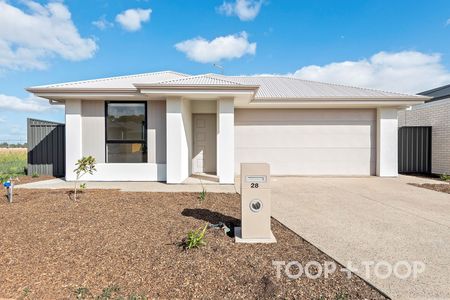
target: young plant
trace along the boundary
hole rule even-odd
[[[91,294],[88,288],[84,287],[78,287],[74,292],[75,295],[77,300],[83,300],[88,298]]]
[[[194,248],[198,248],[206,244],[205,237],[206,232],[208,225],[207,223],[202,230],[202,228],[197,229],[199,230],[190,231],[188,234],[184,244],[185,249],[189,250]]]
[[[36,172],[33,172],[31,176],[33,178],[38,178],[39,176],[40,175]]]
[[[103,300],[116,299],[116,297],[113,298],[113,296],[118,294],[120,291],[120,287],[116,285],[112,285],[105,288],[104,288],[101,295],[96,297],[96,300]]]
[[[198,198],[200,202],[203,202],[206,198],[206,193],[207,193],[205,188],[203,188],[203,189],[199,194]]]
[[[450,179],[450,175],[449,175],[445,173],[444,173],[440,175],[440,179],[444,181],[449,181]]]
[[[76,177],[74,189],[74,199],[76,202],[77,198],[77,189],[80,178],[86,174],[88,174],[92,175],[96,170],[95,166],[96,162],[94,157],[90,156],[86,157],[84,157],[79,160],[76,164],[76,168],[74,171],[76,175]],[[81,187],[79,188],[85,188],[86,186],[87,185],[83,184],[79,186]]]

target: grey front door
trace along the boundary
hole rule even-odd
[[[194,151],[192,157],[192,173],[216,173],[216,137],[217,133],[216,128],[216,114],[193,114],[193,149]]]

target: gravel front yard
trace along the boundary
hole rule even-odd
[[[450,194],[450,184],[446,183],[440,184],[432,184],[428,183],[422,184],[416,184],[412,183],[411,185],[436,191]]]
[[[207,245],[199,249],[185,251],[178,245],[189,231],[203,226],[208,222],[239,223],[239,196],[230,194],[207,194],[205,201],[200,204],[196,194],[186,193],[129,193],[107,190],[86,190],[78,203],[68,199],[67,191],[57,190],[17,190],[13,204],[7,204],[5,198],[0,204],[0,298],[59,299],[76,298],[76,291],[93,297],[105,293],[120,289],[116,294],[126,297],[133,295],[144,295],[150,298],[194,298],[233,299],[237,298],[342,299],[385,299],[382,295],[356,276],[347,279],[347,273],[338,271],[327,278],[309,279],[304,276],[294,280],[283,276],[278,280],[272,261],[299,261],[303,266],[310,261],[324,262],[333,260],[273,219],[272,223],[274,234],[278,240],[278,244],[262,245],[237,244],[220,229],[208,229],[206,236]]]

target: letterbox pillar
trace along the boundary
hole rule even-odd
[[[271,200],[270,177],[270,166],[265,163],[241,163],[241,183],[240,187],[241,197],[241,228],[235,228],[236,242],[251,243],[270,243],[277,242],[271,230]]]

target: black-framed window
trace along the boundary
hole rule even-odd
[[[105,104],[105,129],[106,137],[105,141],[106,147],[106,163],[143,163],[147,162],[147,102],[129,102],[107,101]]]

